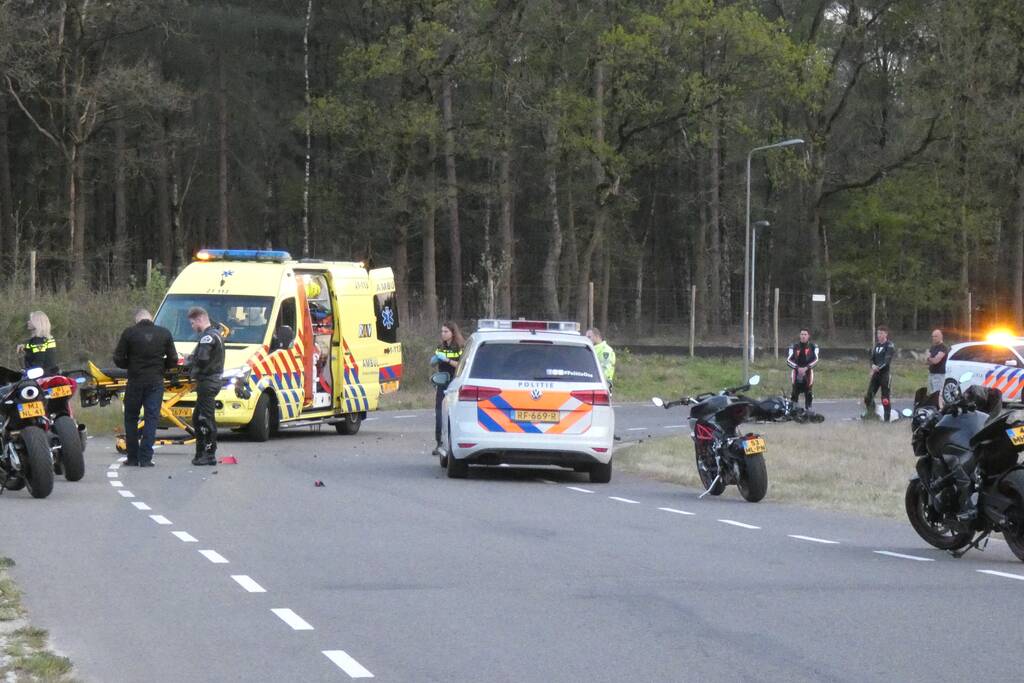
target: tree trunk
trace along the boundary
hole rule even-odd
[[[594,252],[601,241],[606,228],[608,213],[607,205],[608,197],[607,179],[602,160],[595,154],[592,159],[594,212],[592,232],[580,263],[577,295],[577,311],[580,320],[587,320],[589,299],[589,283],[592,277],[592,264]],[[599,62],[594,65],[593,78],[594,115],[593,124],[593,133],[596,150],[603,149],[605,141],[605,126],[603,105],[605,84],[603,64]],[[590,320],[590,326],[597,322]]]
[[[721,237],[722,233],[720,179],[721,175],[720,162],[720,146],[718,108],[714,106],[711,113],[711,127],[708,174],[709,225],[711,266],[710,271],[710,292],[709,303],[713,328],[716,333],[721,333],[724,327],[730,320],[729,312],[725,305],[723,291],[729,287],[729,275],[723,267]]]
[[[579,257],[572,189],[572,178],[569,182],[565,183],[566,206],[567,210],[566,216],[565,247],[563,251],[563,275],[561,282],[560,309],[567,313],[573,309],[573,284],[577,282],[578,274],[577,270]]]
[[[1014,270],[1014,321],[1024,320],[1024,148],[1017,154],[1015,179],[1016,191],[1015,223],[1014,230],[1015,236],[1014,255],[1015,259]]]
[[[699,219],[695,238],[694,253],[694,283],[698,289],[694,314],[696,331],[702,338],[708,333],[709,315],[714,306],[708,302],[712,301],[708,279],[708,236],[709,232],[708,213],[705,191],[707,184],[707,160],[702,150],[698,149],[696,156],[697,164],[697,201],[699,209]],[[685,214],[685,207],[681,207],[681,214]],[[685,198],[680,201],[685,204]]]
[[[606,232],[606,237],[603,242],[602,249],[603,256],[602,261],[601,298],[598,317],[600,327],[603,331],[607,331],[609,327],[609,305],[611,289],[610,284],[611,283],[612,249],[611,241]]]
[[[309,205],[311,154],[311,130],[310,111],[311,105],[309,55],[309,35],[312,21],[313,9],[313,0],[308,0],[303,41],[304,87],[305,104],[307,113],[305,128],[305,155],[302,216],[302,253],[304,257],[309,257]]]
[[[157,214],[158,224],[158,245],[146,245],[145,253],[147,257],[154,256],[165,274],[170,274],[173,264],[172,204],[170,187],[169,136],[167,130],[169,123],[165,118],[162,138],[157,152],[156,185]]]
[[[5,93],[0,93],[0,273],[6,264],[5,256],[14,242],[14,213],[8,135],[8,122],[7,99]]]
[[[429,156],[427,163],[425,203],[422,232],[422,248],[423,304],[422,309],[423,325],[432,331],[437,328],[439,315],[436,282],[436,245],[435,232],[437,187],[436,172],[436,159],[437,153],[435,141],[432,136],[429,145]]]
[[[219,183],[218,191],[219,199],[219,232],[218,239],[221,248],[227,248],[229,243],[228,183],[228,116],[226,72],[226,66],[223,51],[218,56],[219,83],[218,94],[218,107],[219,121],[218,125],[219,137],[218,173]]]
[[[128,241],[127,206],[127,174],[126,169],[128,161],[126,142],[126,130],[123,120],[117,120],[114,125],[115,141],[115,166],[114,173],[115,177],[114,200],[115,204],[113,258],[113,281],[117,284],[126,283],[129,272],[127,256],[129,246]]]
[[[186,239],[181,218],[183,209],[176,149],[171,145],[169,149],[170,159],[171,219],[172,240],[174,245],[174,260],[170,274],[174,274],[186,265]]]
[[[558,122],[553,119],[546,123],[544,133],[546,157],[546,179],[550,225],[549,239],[542,271],[541,281],[545,314],[551,319],[557,319],[561,317],[558,295],[558,279],[563,237],[560,223],[557,190]]]
[[[449,250],[451,287],[450,292],[451,299],[450,303],[451,317],[456,321],[461,322],[463,313],[462,298],[463,283],[461,262],[462,258],[458,195],[455,155],[455,128],[453,112],[453,85],[450,74],[446,72],[443,77],[442,90],[442,115],[444,130],[447,205],[449,216]]]
[[[86,270],[85,257],[85,234],[86,216],[84,180],[85,172],[84,149],[75,143],[69,175],[70,179],[68,201],[69,199],[70,248],[72,283],[84,283]]]
[[[503,135],[502,147],[499,157],[500,239],[500,257],[498,261],[498,299],[499,315],[506,318],[512,318],[512,272],[514,261],[513,195],[511,183],[511,152],[509,148],[511,141],[511,133],[506,123]]]
[[[828,237],[826,228],[822,228],[822,246],[824,269],[827,318],[827,339],[833,342],[836,338],[836,333],[834,303],[832,297],[832,276]]]

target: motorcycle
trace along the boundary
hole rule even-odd
[[[959,384],[969,380],[973,374],[967,373],[957,382],[947,382],[942,393],[944,406],[940,407],[938,391],[929,396],[924,388],[918,389],[913,410],[903,410],[903,416],[911,418],[913,452],[917,458],[916,473],[908,483],[905,496],[905,508],[911,525],[921,538],[931,545],[960,557],[973,548],[983,549],[991,532],[1000,532],[1015,556],[1024,562],[1024,468],[1019,463],[1019,454],[1024,448],[1024,410],[1003,408],[1000,391],[973,385],[964,392]],[[956,472],[946,463],[970,454],[962,468],[970,478],[970,502],[975,510],[973,516],[969,514],[955,485]]]
[[[48,433],[49,421],[43,399],[43,392],[36,381],[44,372],[37,368],[28,370],[24,379],[21,373],[0,367],[0,494],[5,490],[17,491],[27,486],[33,498],[45,498],[52,492],[54,481],[54,466]]]
[[[52,425],[50,433],[52,450],[54,455],[54,469],[56,474],[63,474],[67,481],[78,481],[83,478],[85,471],[84,453],[87,438],[85,425],[80,425],[74,418],[71,400],[77,389],[77,381],[70,376],[57,375],[39,379],[39,386],[43,391],[47,413]]]
[[[667,409],[682,405],[690,405],[689,425],[695,446],[697,471],[705,490],[700,497],[721,495],[727,485],[736,484],[745,501],[759,502],[767,493],[768,479],[764,456],[766,445],[763,437],[754,433],[738,434],[738,426],[749,419],[754,402],[737,394],[759,384],[761,378],[755,374],[742,386],[724,389],[718,393],[710,392],[667,402],[658,397],[651,398],[654,405]]]
[[[743,399],[748,400],[752,403],[750,419],[754,421],[771,422],[795,422],[799,424],[824,422],[826,416],[801,407],[790,399],[784,396],[778,396],[761,399],[753,399],[743,395],[738,396]]]

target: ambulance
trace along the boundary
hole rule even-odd
[[[254,441],[265,441],[280,429],[333,423],[339,434],[355,434],[369,411],[377,410],[381,396],[398,390],[402,372],[402,350],[398,338],[398,306],[392,268],[366,269],[363,263],[295,260],[285,251],[204,249],[173,281],[154,320],[171,331],[180,355],[192,354],[197,338],[186,315],[193,306],[205,309],[213,322],[225,331],[225,387],[216,398],[217,426],[245,430]],[[189,422],[196,398],[193,392],[173,405],[173,415]]]

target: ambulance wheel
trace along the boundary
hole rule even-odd
[[[338,433],[342,435],[354,435],[358,433],[361,425],[361,419],[359,415],[354,413],[343,415],[343,421],[335,423],[335,427]]]
[[[272,410],[273,402],[271,396],[267,393],[263,393],[258,400],[251,420],[247,426],[247,431],[251,441],[264,442],[270,438],[273,426],[272,421]]]
[[[77,423],[70,416],[61,416],[56,419],[53,425],[53,430],[61,444],[60,461],[66,480],[72,482],[81,480],[84,475],[85,467],[82,443]]]

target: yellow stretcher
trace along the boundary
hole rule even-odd
[[[191,425],[181,419],[191,415],[191,408],[174,408],[186,395],[195,391],[196,385],[190,379],[184,366],[178,366],[164,373],[164,392],[160,408],[160,416],[165,422],[186,432],[186,436],[171,438],[157,438],[155,445],[187,445],[195,442],[195,433]],[[123,402],[127,382],[126,373],[122,370],[102,370],[90,361],[87,365],[84,382],[79,386],[82,406],[107,405],[115,398]],[[116,439],[116,448],[119,453],[127,453],[125,435],[119,432]],[[141,419],[139,424],[140,430],[143,423]]]

